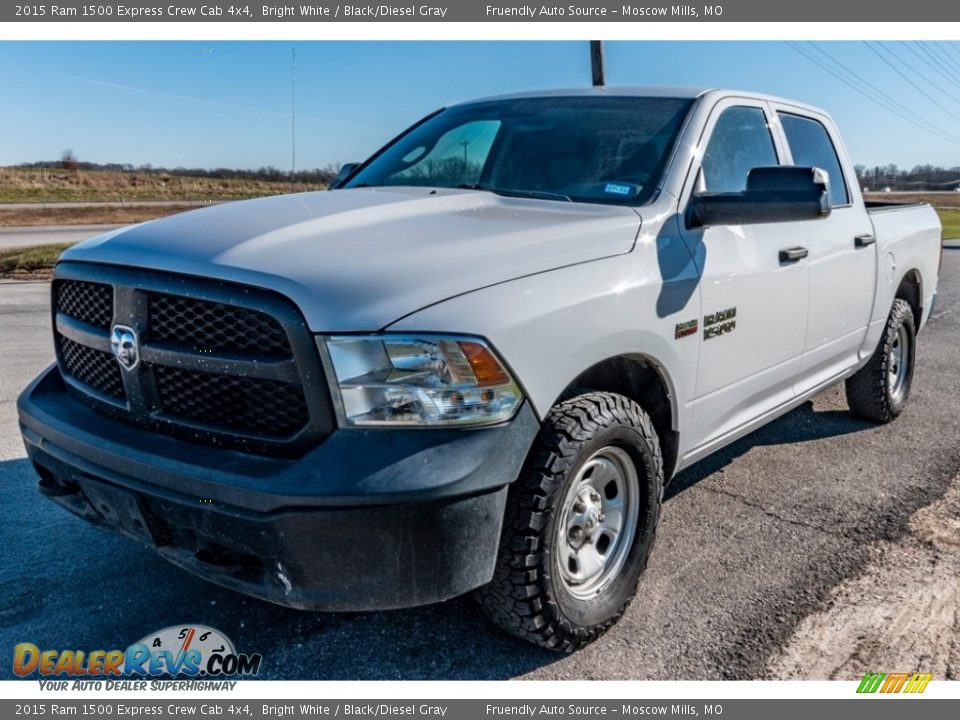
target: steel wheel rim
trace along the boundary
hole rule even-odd
[[[908,334],[906,329],[902,324],[897,330],[888,357],[888,385],[892,399],[896,401],[900,399],[905,389],[910,351]]]
[[[555,532],[556,563],[560,579],[569,593],[579,599],[591,599],[602,593],[619,574],[631,549],[637,528],[639,512],[639,482],[637,469],[631,457],[623,448],[608,446],[594,452],[581,467],[564,497]]]

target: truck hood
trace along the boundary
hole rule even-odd
[[[641,220],[631,208],[504,197],[487,192],[405,187],[401,188],[369,188],[295,194],[217,205],[121,229],[79,244],[65,253],[64,260],[113,264],[233,281],[266,288],[286,295],[300,307],[310,328],[316,332],[375,331],[421,308],[470,291],[532,274],[631,251]]]

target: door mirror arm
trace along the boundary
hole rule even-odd
[[[356,162],[350,162],[342,165],[337,173],[328,185],[328,190],[332,190],[339,189],[354,173],[358,169],[362,163]]]

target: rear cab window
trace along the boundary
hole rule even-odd
[[[838,154],[827,129],[822,123],[815,119],[779,111],[779,116],[793,160],[794,165],[816,167],[825,171],[828,177],[830,201],[833,207],[850,205],[850,198]]]

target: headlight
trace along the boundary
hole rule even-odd
[[[324,343],[336,377],[334,391],[339,393],[343,417],[349,425],[362,426],[388,425],[395,426],[472,426],[499,423],[510,419],[523,401],[521,391],[502,363],[484,341],[476,338],[391,335],[374,336],[336,336],[320,338],[319,342]]]

